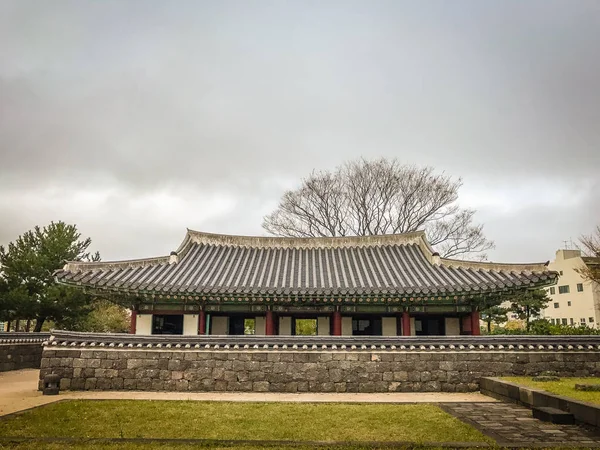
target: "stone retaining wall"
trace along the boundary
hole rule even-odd
[[[39,368],[42,357],[42,342],[46,339],[48,339],[50,335],[46,333],[42,334],[24,333],[0,333],[0,372],[30,368]]]
[[[301,392],[410,392],[428,391],[462,392],[479,390],[479,378],[493,376],[534,375],[547,370],[557,371],[561,376],[600,376],[600,351],[458,351],[454,350],[438,351],[317,350],[203,349],[180,349],[66,348],[46,346],[41,364],[40,379],[51,372],[61,375],[61,389],[82,390],[206,391]]]
[[[577,421],[598,427],[600,427],[600,405],[590,403],[563,396],[558,395],[539,389],[532,388],[496,378],[489,378],[483,377],[480,382],[482,393],[506,402],[511,402],[523,405],[530,408],[539,407],[550,407],[571,413]]]

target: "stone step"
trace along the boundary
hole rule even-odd
[[[533,417],[543,421],[549,422],[557,424],[574,424],[574,419],[573,414],[555,408],[549,407],[532,407]]]

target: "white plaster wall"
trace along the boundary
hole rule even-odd
[[[211,316],[211,334],[216,335],[228,335],[228,317],[224,316]]]
[[[446,335],[449,336],[455,336],[460,335],[460,319],[458,318],[448,317],[446,318],[445,319],[445,327]]]
[[[342,317],[342,335],[345,336],[351,336],[352,334],[352,318],[350,317]]]
[[[415,324],[415,319],[416,318],[412,317],[410,319],[410,326],[411,336],[415,336],[416,335]]]
[[[198,335],[198,319],[199,321],[198,315],[194,314],[184,314],[183,321],[183,335]]]
[[[396,323],[396,318],[394,317],[382,317],[382,335],[385,336],[396,336],[397,334]]]
[[[317,333],[318,335],[329,336],[330,334],[330,318],[326,316],[321,316],[317,317]]]
[[[292,328],[291,325],[291,317],[287,316],[285,316],[279,318],[279,335],[291,335]]]
[[[136,334],[145,335],[150,335],[152,331],[152,314],[138,314],[136,320]]]
[[[259,316],[255,317],[255,334],[258,335],[265,335],[266,333],[266,320],[264,316]]]

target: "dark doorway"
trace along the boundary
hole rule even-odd
[[[152,334],[164,334],[183,335],[183,315],[153,315],[152,330]]]
[[[382,321],[381,317],[375,318],[364,317],[366,318],[352,318],[352,334],[356,336],[382,336]]]
[[[415,319],[415,333],[417,336],[426,335],[445,335],[445,319],[442,317],[421,317]]]
[[[255,317],[249,318],[242,316],[229,316],[229,335],[251,335],[255,334]]]

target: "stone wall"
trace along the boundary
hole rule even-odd
[[[148,344],[119,342],[103,343],[68,339],[49,342],[45,345],[39,379],[52,372],[61,375],[61,389],[82,390],[209,391],[300,392],[408,392],[432,391],[461,392],[478,390],[480,377],[534,375],[547,370],[557,371],[561,376],[600,376],[600,344],[548,345],[510,345],[511,349],[505,344],[475,345],[471,344],[405,345],[346,345],[342,344],[304,345],[271,344],[257,345],[201,344],[188,341]],[[467,337],[459,337],[456,342],[464,342]]]
[[[42,357],[42,341],[49,338],[49,334],[15,333],[0,333],[0,372],[30,368],[39,368]]]

